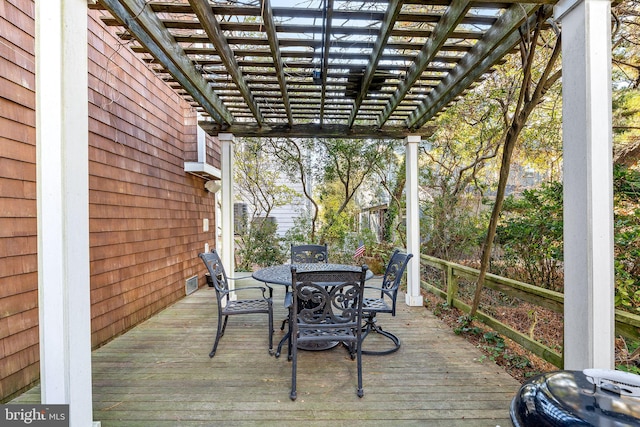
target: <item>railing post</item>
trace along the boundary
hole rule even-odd
[[[457,293],[458,289],[458,282],[456,277],[454,273],[454,269],[451,264],[447,263],[446,266],[446,274],[447,300],[446,300],[449,307],[453,307],[453,301]]]

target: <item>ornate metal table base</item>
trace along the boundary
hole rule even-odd
[[[331,342],[326,342],[316,343],[312,342],[298,343],[298,349],[310,351],[316,351],[327,350],[336,347],[341,343],[338,341]]]

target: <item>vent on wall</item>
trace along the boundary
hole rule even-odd
[[[186,280],[185,285],[185,294],[188,295],[194,292],[198,289],[198,276],[196,275]]]

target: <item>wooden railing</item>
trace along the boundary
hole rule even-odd
[[[425,281],[421,281],[422,287],[446,300],[448,305],[469,313],[471,307],[460,299],[458,295],[458,280],[462,278],[473,283],[477,282],[479,271],[473,268],[457,264],[426,255],[421,255],[421,264],[441,270],[444,283],[439,287]],[[507,295],[559,313],[563,313],[564,297],[562,293],[548,290],[532,285],[491,274],[487,274],[485,279],[484,286]],[[476,313],[476,318],[490,327],[497,332],[514,341],[523,347],[559,368],[563,367],[562,355],[556,351],[503,323],[479,309]],[[636,340],[640,339],[640,316],[619,310],[615,310],[616,333],[625,337]]]

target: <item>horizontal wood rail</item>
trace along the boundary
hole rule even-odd
[[[441,288],[421,279],[422,288],[437,295],[446,300],[448,305],[459,309],[466,313],[470,313],[470,306],[458,298],[458,280],[462,278],[473,283],[477,281],[479,270],[426,255],[421,255],[421,265],[433,267],[442,271],[443,283]],[[563,314],[564,294],[488,273],[483,286],[530,303]],[[559,368],[563,369],[563,362],[561,354],[503,323],[478,309],[476,316],[478,320],[489,326],[497,332],[516,342],[523,347]],[[616,333],[630,339],[636,340],[640,339],[640,316],[616,309]]]

